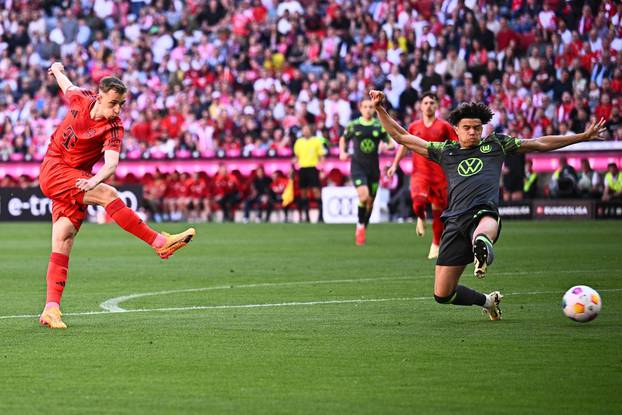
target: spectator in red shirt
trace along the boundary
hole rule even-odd
[[[508,47],[513,40],[518,44],[519,39],[519,35],[510,28],[508,24],[507,18],[502,17],[500,21],[501,26],[499,31],[497,34],[497,52],[506,49],[507,45]]]
[[[184,116],[178,111],[174,108],[169,108],[167,115],[164,118],[161,123],[162,128],[163,132],[168,138],[177,139],[180,137],[182,129],[184,122]]]
[[[153,134],[150,120],[147,120],[145,114],[141,112],[138,119],[132,126],[130,131],[132,136],[136,138],[139,142],[143,142],[152,145],[155,141]]]
[[[228,173],[227,167],[223,162],[219,166],[218,171],[214,179],[214,200],[219,204],[223,214],[223,221],[234,221],[234,208],[240,199],[240,184],[236,176],[229,172]]]
[[[612,113],[613,106],[611,102],[610,95],[607,93],[603,93],[600,98],[600,104],[596,107],[595,112],[595,116],[598,121],[602,118],[608,120]]]

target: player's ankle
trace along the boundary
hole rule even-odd
[[[154,248],[162,248],[166,242],[166,237],[163,235],[158,233],[156,237],[151,245]]]
[[[52,302],[47,302],[44,309],[46,310],[50,308],[60,308],[60,304],[56,302],[50,301]]]

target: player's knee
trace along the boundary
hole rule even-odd
[[[119,197],[119,195],[116,189],[110,186],[103,186],[99,191],[100,200],[104,206],[111,202]]]
[[[454,296],[455,292],[453,292],[443,296],[442,293],[438,293],[442,295],[438,295],[435,292],[434,297],[435,301],[440,304],[449,304],[452,300]]]

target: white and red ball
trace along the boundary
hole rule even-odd
[[[579,285],[571,288],[563,295],[562,306],[564,314],[571,319],[578,322],[587,322],[596,318],[602,307],[602,300],[598,292],[589,286]]]

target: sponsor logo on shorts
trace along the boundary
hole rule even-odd
[[[459,175],[463,177],[468,177],[474,175],[478,173],[482,170],[483,166],[483,161],[478,158],[468,158],[470,159],[463,160],[458,166],[457,170]]]

